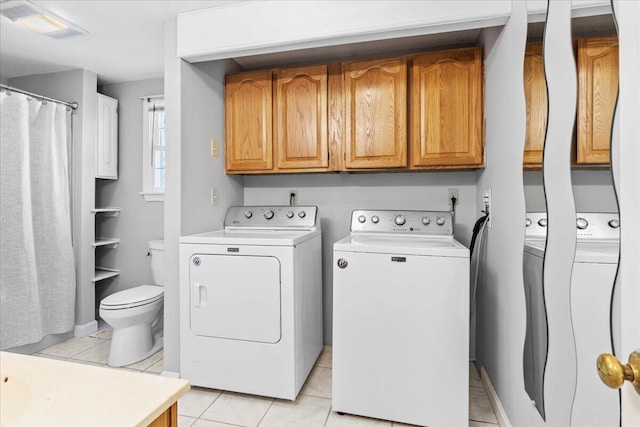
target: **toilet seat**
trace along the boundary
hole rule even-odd
[[[100,308],[106,310],[120,310],[142,306],[156,302],[164,297],[164,289],[162,286],[143,285],[117,292],[105,298],[101,301]]]

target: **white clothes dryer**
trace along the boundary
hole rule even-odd
[[[332,407],[336,411],[419,425],[468,425],[469,287],[469,250],[454,239],[452,217],[449,212],[418,211],[375,211],[357,210],[352,213],[350,235],[334,244],[333,289],[333,378]]]
[[[317,223],[317,208],[312,206],[229,207],[223,230],[180,237],[180,313],[181,318],[180,355],[181,377],[190,380],[194,385],[237,392],[295,400],[322,348],[323,342],[322,311],[321,233]]]
[[[578,213],[576,221],[577,241],[570,288],[570,306],[573,335],[565,338],[575,343],[576,353],[576,383],[571,414],[571,425],[578,427],[593,427],[619,425],[620,408],[618,396],[603,385],[598,377],[596,363],[598,355],[603,352],[613,353],[610,324],[611,312],[614,308],[612,301],[619,250],[619,219],[616,213]],[[543,284],[543,262],[546,243],[546,213],[527,213],[524,255],[524,280],[527,309],[527,322],[524,357],[525,389],[544,418],[544,372],[547,355],[547,331],[554,326],[547,324]]]

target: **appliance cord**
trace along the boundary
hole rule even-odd
[[[477,248],[476,262],[473,277],[471,293],[470,318],[471,319],[475,305],[476,296],[478,285],[478,274],[479,268],[482,258],[481,259],[482,251],[482,246],[488,218],[488,214],[477,220],[474,226],[472,236],[470,247],[470,262],[472,262],[474,249],[476,240],[479,237]]]

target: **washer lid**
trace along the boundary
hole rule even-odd
[[[545,238],[534,238],[530,239],[526,238],[524,245],[524,252],[531,254],[538,257],[543,258],[546,244]]]
[[[614,264],[618,262],[619,246],[619,242],[612,240],[603,240],[599,241],[595,240],[583,241],[577,241],[574,263],[591,263]],[[527,253],[543,258],[546,244],[545,239],[526,239],[524,249]]]
[[[469,249],[450,236],[431,236],[427,237],[423,236],[409,236],[393,234],[357,234],[355,233],[333,244],[335,251],[373,253],[389,253],[411,255],[454,257],[469,258]]]
[[[133,288],[120,291],[110,295],[102,300],[100,305],[105,308],[122,308],[133,307],[153,302],[163,297],[164,288],[160,286],[146,285],[142,285]]]
[[[582,242],[578,241],[575,258],[575,262],[580,263],[591,263],[614,264],[618,264],[619,242],[607,241],[596,241]]]

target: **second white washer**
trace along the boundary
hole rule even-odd
[[[454,239],[452,219],[450,212],[414,211],[353,211],[351,222],[351,234],[334,245],[333,288],[333,377],[332,408],[336,411],[420,425],[466,425],[468,421],[469,250]]]
[[[575,364],[576,383],[571,412],[571,425],[578,427],[593,427],[618,425],[620,421],[620,406],[618,396],[603,386],[597,374],[595,361],[601,352],[613,353],[610,319],[615,318],[615,306],[612,302],[619,252],[619,216],[613,213],[578,213],[576,221],[577,241],[570,288],[570,307],[573,335],[564,338],[575,343],[576,359],[566,363]],[[548,330],[554,326],[547,323],[547,317],[543,275],[547,220],[546,213],[532,213],[527,213],[524,255],[524,278],[527,319],[524,353],[525,389],[544,418],[546,413],[544,402],[545,371],[548,354]],[[548,381],[568,381],[568,378],[552,378]]]

